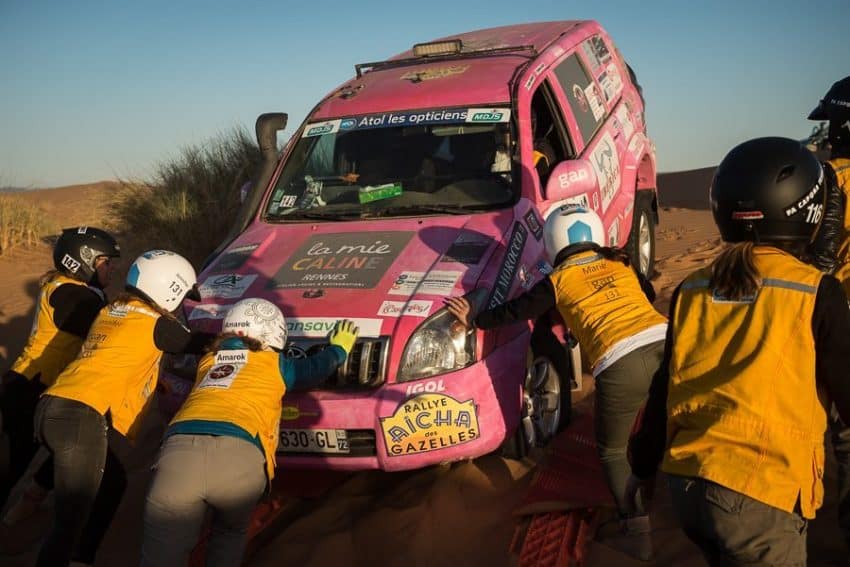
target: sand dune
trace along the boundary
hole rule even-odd
[[[250,565],[367,565],[371,567],[397,565],[514,565],[515,559],[508,554],[516,519],[512,513],[529,485],[535,461],[516,462],[489,455],[476,460],[404,473],[371,472],[337,476],[328,482],[329,489],[317,498],[293,500],[279,525],[263,536],[263,543],[246,563]],[[671,291],[686,274],[709,261],[721,247],[706,201],[713,168],[659,176],[660,224],[657,229],[657,308],[666,313]],[[137,563],[141,536],[141,514],[151,461],[164,425],[155,413],[147,424],[135,451],[118,442],[118,448],[128,467],[130,486],[98,557],[98,566],[129,565]],[[29,328],[37,278],[50,264],[49,246],[45,245],[37,249],[0,258],[0,364],[3,372],[22,346]],[[105,197],[116,188],[108,183],[28,193],[26,197],[37,200],[66,225],[99,221]],[[653,512],[654,533],[659,565],[705,565],[699,555],[677,527],[665,490],[661,490]],[[837,528],[834,494],[835,468],[832,462],[827,470],[828,501],[810,527],[810,565],[829,565],[847,561]],[[598,544],[592,548],[589,565],[640,565]],[[13,557],[0,555],[0,563],[7,566],[30,566],[34,555],[31,551]]]

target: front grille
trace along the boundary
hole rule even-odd
[[[387,337],[361,339],[357,340],[345,362],[337,371],[335,375],[328,379],[320,388],[324,390],[362,389],[377,387],[385,382],[389,340]],[[318,352],[328,347],[328,343],[322,340],[299,339],[288,342],[285,353],[292,358],[302,358]]]

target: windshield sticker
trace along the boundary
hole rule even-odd
[[[474,440],[480,437],[476,405],[472,399],[460,402],[447,395],[435,393],[419,394],[399,404],[391,416],[380,418],[381,426],[388,456],[410,455],[438,450],[466,443]]]
[[[491,238],[481,235],[479,236],[471,234],[460,234],[452,244],[446,253],[441,257],[440,262],[455,262],[467,265],[477,265],[492,242]]]
[[[404,249],[413,236],[413,232],[367,232],[320,235],[315,235],[306,240],[288,259],[269,282],[268,288],[309,288],[326,287],[349,288],[374,288],[387,270]]]
[[[343,132],[364,129],[373,129],[389,127],[401,127],[415,125],[426,125],[472,123],[507,123],[510,118],[510,108],[468,108],[466,109],[443,109],[427,111],[392,112],[340,119],[333,122],[338,122],[338,130]],[[312,124],[308,126],[316,126]]]
[[[402,272],[395,281],[388,292],[391,295],[410,296],[414,294],[424,294],[446,296],[452,295],[455,285],[462,275],[461,271],[450,271],[434,270],[427,273],[423,272]]]
[[[292,318],[286,317],[286,325],[288,336],[294,338],[318,338],[327,337],[339,321],[341,317],[316,317],[312,318],[296,317]],[[346,317],[358,330],[358,337],[376,338],[380,336],[381,326],[384,319]]]
[[[358,194],[359,204],[363,204],[375,201],[388,199],[398,196],[402,194],[402,186],[398,183],[389,183],[381,185],[361,187]]]
[[[322,122],[310,123],[305,126],[302,137],[312,137],[335,133],[340,130],[340,119]]]
[[[398,317],[405,315],[420,317],[427,317],[432,309],[433,301],[417,300],[412,300],[407,302],[399,301],[384,301],[379,308],[377,315],[387,317]]]
[[[602,212],[605,213],[620,186],[620,167],[614,141],[610,133],[605,132],[591,154],[590,158],[591,164],[595,171],[598,181],[599,179],[602,198]]]
[[[462,74],[468,70],[469,65],[457,65],[455,66],[433,68],[417,71],[408,72],[399,77],[403,80],[409,80],[414,83],[442,78],[458,74]]]
[[[225,317],[231,306],[230,305],[208,304],[200,304],[195,306],[189,315],[188,320],[209,319],[217,320],[222,319]]]
[[[232,271],[238,269],[250,258],[254,251],[259,247],[259,243],[253,243],[234,247],[226,251],[218,260],[210,270],[211,272]]]
[[[501,267],[488,303],[488,309],[491,309],[501,304],[507,299],[515,277],[527,237],[528,231],[521,223],[516,222],[507,245]]]
[[[198,287],[202,298],[235,298],[242,297],[245,292],[251,285],[258,276],[255,274],[250,275],[236,274],[211,275],[205,282]]]
[[[584,93],[594,117],[597,122],[601,120],[605,113],[605,109],[600,95],[599,94],[599,90],[596,84],[591,82],[585,89]]]

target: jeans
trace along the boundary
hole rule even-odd
[[[95,553],[117,509],[126,486],[126,474],[122,465],[109,449],[107,440],[108,426],[105,417],[91,407],[77,401],[46,395],[38,404],[35,417],[35,428],[38,438],[51,454],[54,460],[55,522],[40,551],[37,566],[66,566],[71,559],[86,563],[94,563]]]
[[[198,541],[206,512],[212,509],[212,526],[206,556],[206,566],[237,566],[241,563],[252,513],[267,484],[264,454],[258,447],[243,439],[225,436],[175,434],[166,439],[160,452],[146,500],[144,515],[144,532],[141,564],[146,567],[168,567],[186,564],[191,551]]]
[[[628,507],[625,498],[626,481],[632,471],[627,458],[627,446],[638,412],[648,396],[648,391],[654,374],[658,369],[663,357],[664,341],[659,341],[638,348],[620,358],[595,377],[595,396],[594,425],[597,448],[609,486],[612,492],[619,512],[622,517],[628,515]],[[638,516],[646,512],[638,510]]]
[[[24,376],[9,370],[2,378],[3,385],[0,391],[0,418],[2,418],[2,431],[8,437],[9,451],[6,459],[0,459],[0,510],[4,506],[11,491],[24,474],[39,448],[39,444],[34,438],[33,423],[35,409],[41,394],[46,388],[39,380],[37,376],[30,380]],[[53,486],[53,460],[47,459],[36,473],[34,479],[41,487],[50,490]]]
[[[786,512],[702,478],[667,475],[673,506],[685,533],[700,549],[711,566],[753,565],[787,565],[804,567],[806,563],[806,547],[807,521],[795,512]]]

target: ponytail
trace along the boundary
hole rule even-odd
[[[754,296],[760,287],[760,275],[755,265],[753,249],[755,245],[751,242],[742,242],[733,245],[725,249],[711,265],[710,289],[716,294],[726,299],[737,301]]]

